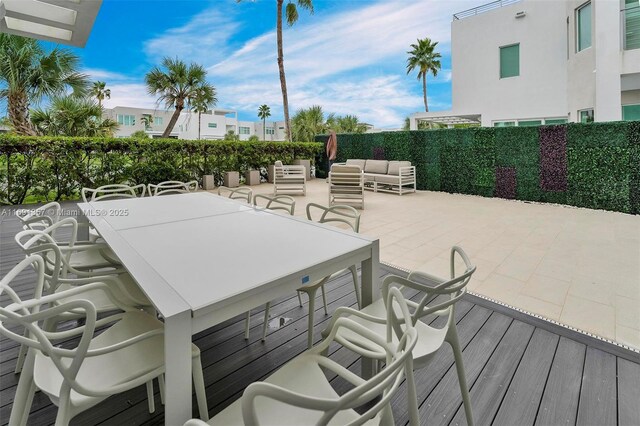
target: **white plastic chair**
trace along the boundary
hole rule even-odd
[[[455,246],[451,249],[450,262],[451,279],[444,279],[419,271],[412,272],[407,279],[396,276],[389,276],[384,279],[382,286],[383,297],[359,311],[342,307],[337,308],[327,329],[323,331],[323,335],[330,334],[334,322],[345,317],[356,321],[374,333],[383,336],[387,330],[388,305],[386,297],[394,287],[401,289],[406,287],[420,292],[420,302],[406,301],[411,310],[411,319],[418,333],[418,340],[413,355],[415,368],[425,368],[445,341],[449,343],[452,348],[468,425],[473,425],[472,409],[467,384],[461,349],[459,343],[455,319],[455,304],[466,294],[466,287],[476,269],[466,254],[460,247]],[[367,340],[356,333],[346,330],[338,333],[336,340],[347,345],[360,345],[367,349],[370,345]],[[419,320],[428,315],[447,316],[447,324],[442,328],[434,328]],[[465,266],[465,271],[457,275],[455,269],[456,255],[462,260]],[[446,296],[445,301],[438,297],[432,301],[433,296]]]
[[[331,332],[324,341],[290,361],[263,382],[255,382],[247,387],[242,397],[206,423],[196,420],[189,420],[184,426],[202,426],[269,425],[273,426],[338,425],[377,425],[388,426],[394,424],[393,414],[389,403],[398,390],[405,375],[407,380],[408,400],[411,426],[419,426],[419,421],[411,352],[417,342],[417,333],[412,324],[405,300],[399,290],[391,288],[387,303],[397,305],[400,318],[395,318],[396,312],[391,310],[386,321],[388,325],[386,336],[382,337],[359,324],[346,318],[341,318],[334,322]],[[334,341],[342,344],[360,356],[373,357],[385,360],[386,366],[367,381],[323,355]],[[334,390],[323,370],[339,376],[352,384],[353,388],[341,395]],[[337,340],[340,333],[347,330],[360,335],[368,342],[367,349]],[[392,324],[404,324],[399,339],[392,339],[393,331]],[[366,411],[359,413],[354,408],[367,406]]]
[[[364,210],[364,175],[359,166],[353,165],[348,165],[334,164],[331,168],[328,179],[329,187],[329,206],[336,204],[354,204]]]
[[[26,230],[18,233],[15,237],[15,241],[21,248],[27,258],[33,255],[38,255],[42,257],[44,262],[44,282],[43,293],[47,295],[61,292],[91,282],[96,282],[97,277],[101,277],[113,271],[116,285],[111,291],[123,303],[154,312],[151,304],[128,273],[124,273],[118,270],[83,271],[76,269],[68,263],[68,259],[52,237],[44,231]],[[102,292],[87,292],[82,297],[93,303],[97,313],[109,312],[119,309],[117,305]],[[84,318],[84,312],[67,312],[56,319],[50,318],[50,323],[45,325],[48,330],[55,329],[57,323],[74,319],[80,319]],[[17,359],[15,372],[19,373],[22,369],[26,353],[26,346],[22,345]],[[63,299],[61,303],[69,302],[69,299]],[[76,278],[67,278],[68,274],[72,275]]]
[[[279,211],[278,210],[284,211],[293,216],[295,213],[295,201],[292,197],[285,195],[270,196],[261,194],[256,194],[253,199],[253,203],[256,208],[259,204],[258,200],[267,200],[264,209]],[[265,310],[263,327],[262,340],[265,341],[268,325],[269,314],[270,306],[270,302],[267,302],[265,306]],[[251,311],[249,310],[246,317],[245,324],[245,339],[249,339]]]
[[[58,408],[55,426],[66,426],[75,415],[87,410],[111,396],[150,382],[164,373],[164,325],[154,317],[134,307],[121,303],[112,291],[114,277],[101,277],[97,283],[88,284],[59,293],[43,296],[44,282],[44,262],[41,256],[30,256],[18,264],[0,282],[0,295],[6,295],[10,302],[8,306],[0,307],[0,334],[29,347],[25,365],[18,384],[9,421],[10,425],[26,425],[34,394],[38,389],[49,397]],[[40,322],[74,311],[84,311],[86,320],[83,326],[63,331],[46,331],[39,326]],[[19,273],[33,265],[38,272],[35,294],[33,299],[23,301],[10,286]],[[208,415],[199,349],[192,344],[194,382],[201,417],[206,420]],[[97,291],[104,292],[122,311],[99,320],[94,304],[81,298],[83,294]],[[66,343],[63,347],[58,346],[58,341],[76,338],[77,344],[70,349]],[[24,328],[27,333],[23,336],[11,330],[16,326]],[[95,334],[96,329],[105,327],[99,334]]]
[[[317,290],[321,290],[325,315],[328,314],[326,298],[326,294],[324,286],[327,281],[347,271],[351,273],[354,284],[355,293],[358,306],[361,306],[360,289],[360,285],[356,265],[352,265],[351,267],[337,272],[318,281],[301,286],[297,290],[297,294],[300,308],[303,306],[302,299],[300,295],[301,291],[307,293],[309,300],[308,327],[308,348],[313,347],[313,335],[315,312],[315,301]],[[360,214],[356,209],[350,206],[342,205],[338,205],[327,207],[314,203],[309,203],[306,208],[307,218],[313,221],[314,217],[313,210],[320,212],[320,216],[315,220],[320,223],[330,223],[332,222],[346,224],[355,232],[359,232]],[[265,304],[265,311],[262,340],[266,340],[270,307],[270,303]],[[249,313],[246,320],[245,335],[245,339],[249,339]]]
[[[262,194],[258,194],[253,197],[253,204],[255,207],[259,207],[259,200],[267,201],[263,209],[274,210],[280,210],[284,211],[293,216],[295,213],[295,200],[291,196],[283,195],[270,196]]]
[[[251,205],[253,192],[251,188],[245,187],[233,188],[229,188],[221,185],[218,189],[218,195],[222,196],[224,192],[224,194],[228,193],[228,198],[246,201],[246,202]]]
[[[174,181],[167,181],[156,184],[158,185],[150,184],[148,186],[148,191],[150,196],[154,196],[185,193],[194,192],[198,190],[199,186],[197,181],[193,180],[188,182]]]
[[[132,186],[125,184],[111,184],[98,187],[99,188],[83,188],[81,193],[82,198],[85,203],[97,201],[145,197],[147,188],[144,184]],[[90,226],[89,229],[89,241],[96,241],[100,236],[96,229]]]
[[[285,165],[280,161],[276,161],[274,165],[274,190],[273,194],[276,195],[280,194],[284,192],[291,193],[302,193],[302,195],[306,195],[306,168],[302,165]]]
[[[57,202],[51,202],[35,209],[19,209],[16,211],[16,215],[23,225],[23,229],[44,229],[59,221],[61,213],[61,205]]]

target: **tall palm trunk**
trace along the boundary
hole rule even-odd
[[[33,128],[30,121],[29,116],[28,100],[26,94],[22,92],[11,92],[8,97],[7,103],[8,109],[9,119],[17,134],[22,135],[33,136],[37,134]]]
[[[198,140],[202,139],[201,138],[201,112],[198,112]]]
[[[266,118],[267,117],[263,118],[263,141],[266,141]]]
[[[180,115],[180,114],[184,108],[184,101],[182,100],[177,100],[176,103],[176,107],[174,112],[165,130],[162,135],[162,138],[168,138],[170,134],[175,126]]]
[[[425,109],[425,113],[429,111],[428,107],[427,98],[427,94],[426,77],[426,73],[424,73],[422,77],[423,81],[423,93]]]
[[[285,72],[283,61],[283,50],[282,27],[282,14],[283,0],[277,0],[277,37],[278,63],[280,78],[284,112],[285,128],[285,137],[287,141],[291,142],[292,140],[290,128],[288,101]]]

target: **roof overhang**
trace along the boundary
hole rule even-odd
[[[481,114],[445,114],[439,115],[436,113],[425,113],[423,114],[416,114],[412,117],[419,122],[428,122],[442,124],[446,125],[465,124],[481,124]]]
[[[0,32],[59,43],[79,47],[84,47],[92,30],[96,17],[101,6],[103,0],[0,0]]]

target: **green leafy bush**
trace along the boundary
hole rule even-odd
[[[290,163],[296,158],[308,158],[313,160],[322,150],[322,145],[317,143],[243,142],[161,139],[142,140],[138,139],[41,137],[23,137],[0,135],[0,203],[11,204],[51,200],[76,199],[82,187],[93,187],[113,183],[156,183],[166,180],[202,180],[203,175],[212,173],[217,183],[221,183],[225,171],[244,171],[268,166],[278,160]]]

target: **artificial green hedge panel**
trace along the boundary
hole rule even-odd
[[[224,172],[229,171],[243,172],[250,169],[264,169],[278,160],[289,163],[296,158],[314,158],[322,152],[322,145],[318,143],[235,142],[194,140],[156,139],[143,140],[48,137],[21,137],[0,135],[0,203],[8,204],[77,198],[82,187],[95,187],[107,184],[128,182],[133,183],[156,183],[168,180],[196,180],[201,182],[203,175],[212,174],[219,185],[222,181]]]
[[[507,194],[520,200],[558,203],[590,208],[611,210],[636,214],[640,214],[640,122],[613,122],[609,123],[574,124],[556,126],[424,130],[338,135],[338,160],[383,158],[389,160],[409,160],[416,166],[418,189],[478,195],[492,197]],[[319,135],[315,141],[326,142],[326,136]],[[547,142],[545,148],[540,145],[544,137]],[[545,166],[544,173],[540,166],[543,162]]]

